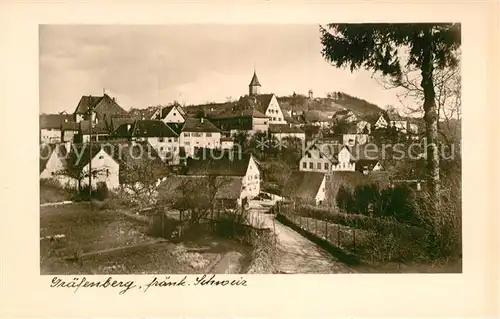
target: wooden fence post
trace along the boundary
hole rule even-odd
[[[325,227],[325,238],[328,242],[328,225],[327,221],[324,221]]]
[[[341,225],[337,224],[337,245],[340,246],[341,246],[340,243],[340,226]]]
[[[352,231],[353,231],[353,249],[355,253],[356,250],[356,234],[355,236],[356,232],[354,228]]]
[[[162,233],[162,237],[165,237],[165,232],[164,217],[165,217],[164,214],[159,215],[161,216],[161,221]]]

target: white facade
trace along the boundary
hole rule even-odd
[[[366,134],[364,133],[370,134],[371,132],[371,124],[366,121],[362,120],[356,123],[356,129],[358,134]]]
[[[43,156],[47,156],[49,157],[44,169],[40,174],[39,179],[50,179],[58,182],[62,187],[66,187],[75,188],[77,184],[76,180],[64,174],[66,168],[64,159],[58,156],[57,148],[49,154],[43,154]],[[68,143],[64,145],[69,151],[70,144]],[[56,147],[63,147],[61,144]]]
[[[93,188],[97,187],[97,184],[103,181],[110,190],[116,189],[120,186],[119,183],[119,164],[107,153],[102,149],[91,159],[92,172],[95,172],[92,177],[92,186]],[[89,167],[89,163],[82,168],[83,174],[88,176]],[[84,178],[81,182],[82,186],[88,185],[88,178]]]
[[[256,163],[252,157],[251,157],[248,165],[247,170],[242,182],[242,193],[241,198],[247,198],[251,199],[257,196],[260,192],[260,172]]]
[[[221,132],[196,132],[182,131],[180,137],[180,145],[184,147],[186,152],[186,156],[190,156],[194,154],[194,148],[202,148],[217,149],[221,147],[220,142],[221,136]]]
[[[380,115],[378,119],[374,125],[375,130],[376,129],[385,128],[388,126],[388,123],[385,118],[381,115]]]
[[[355,171],[355,163],[351,161],[351,154],[347,147],[343,147],[337,155],[337,161],[334,162],[321,153],[317,148],[310,148],[304,155],[301,159],[299,163],[299,171],[310,171],[326,173],[332,171]]]
[[[286,121],[283,113],[275,95],[273,93],[273,95],[266,110],[265,115],[269,117],[269,123],[272,124],[284,124],[288,123]]]
[[[343,144],[346,145],[352,146],[357,144],[359,145],[366,144],[368,141],[368,134],[343,134]]]
[[[40,132],[40,139],[41,143],[49,143],[51,144],[56,143],[60,143],[62,134],[60,129],[41,129]]]
[[[185,119],[183,115],[183,111],[178,108],[177,106],[173,106],[169,112],[167,113],[169,114],[163,114],[163,118],[160,119],[165,123],[184,123]],[[152,119],[157,119],[160,111],[159,110],[155,112],[151,118]]]
[[[148,137],[147,140],[148,142],[158,154],[160,158],[163,162],[167,162],[171,164],[179,164],[179,159],[180,139],[177,137]]]
[[[356,115],[351,111],[350,111],[344,116],[343,120],[348,123],[352,123],[356,121],[357,119]]]
[[[319,205],[324,202],[326,195],[326,178],[327,177],[323,176],[323,179],[316,195],[315,198],[316,205]]]

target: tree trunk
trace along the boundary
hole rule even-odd
[[[429,29],[424,32],[426,32],[424,42],[421,71],[422,75],[422,80],[421,85],[424,92],[424,102],[423,106],[424,112],[424,118],[426,126],[426,133],[427,147],[426,151],[427,167],[427,179],[430,188],[429,190],[431,197],[433,207],[436,211],[439,206],[440,191],[439,174],[439,169],[440,155],[438,149],[437,139],[438,133],[438,121],[437,110],[435,102],[435,92],[433,80],[433,48],[432,29]]]

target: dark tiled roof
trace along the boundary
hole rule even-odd
[[[108,134],[110,133],[110,129],[105,121],[99,121],[98,123],[93,125],[92,128],[92,134]],[[86,135],[90,133],[90,121],[86,120],[87,121],[83,121],[79,122],[80,128],[80,133]]]
[[[176,192],[182,192],[182,187],[186,190],[208,191],[209,184],[209,180],[206,178],[195,176],[175,175],[169,177],[159,185],[158,191],[161,195]],[[213,185],[217,185],[215,197],[217,199],[237,199],[240,197],[243,183],[243,178],[238,176],[217,176]]]
[[[308,111],[304,111],[302,115],[302,117],[306,123],[319,122],[326,122],[330,120],[324,113],[320,111],[310,110]]]
[[[232,110],[223,112],[223,113],[212,116],[209,118],[217,119],[234,118],[243,117],[264,118],[268,118],[268,117],[258,110],[254,108],[246,108],[248,109],[238,110]]]
[[[72,115],[64,114],[43,114],[39,115],[39,121],[40,129],[60,129],[63,123],[73,121],[73,117]]]
[[[290,124],[269,124],[269,131],[272,133],[303,133],[305,134],[303,130],[297,127],[289,125]]]
[[[71,121],[72,122],[66,122],[62,123],[61,129],[63,130],[70,131],[78,131],[80,127],[79,123]]]
[[[254,108],[258,110],[262,113],[265,113],[274,95],[275,94],[258,94],[260,95],[245,96],[241,97],[238,102],[238,107],[245,109],[246,108]]]
[[[180,135],[181,132],[184,125],[184,123],[166,123],[167,126],[177,134]]]
[[[343,117],[349,114],[349,112],[353,112],[352,111],[348,109],[343,109],[345,110],[340,110],[335,112],[334,115],[336,117]]]
[[[182,132],[220,132],[220,130],[213,124],[208,120],[207,119],[187,118],[182,129]]]
[[[129,115],[125,115],[121,116],[112,116],[110,122],[110,126],[111,130],[113,130],[117,129],[120,125],[127,124],[132,124],[136,119]]]
[[[332,162],[336,163],[338,162],[338,158],[337,157],[340,151],[344,148],[346,148],[346,146],[341,144],[325,143],[316,143],[311,145],[307,148],[308,150],[317,149],[321,152],[321,154],[332,161]]]
[[[132,124],[123,124],[118,127],[110,134],[110,139],[115,137],[120,138],[143,137],[176,137],[179,135],[163,122],[159,120],[137,120]]]
[[[301,124],[301,122],[299,121],[300,120],[293,117],[286,117],[285,115],[285,120],[289,123],[299,125],[297,124]]]
[[[361,160],[356,161],[355,166],[356,171],[363,171],[365,167],[370,171],[380,162],[377,160],[363,159],[359,159]]]
[[[223,155],[212,150],[201,149],[197,155],[198,159],[188,158],[187,163],[187,171],[186,175],[207,176],[205,175],[226,176],[243,176],[246,174],[251,156],[250,154],[236,154],[233,156],[230,155],[231,153],[227,151]]]
[[[298,171],[292,173],[286,182],[283,193],[284,197],[299,198],[310,199],[314,199],[319,189],[325,175],[325,174],[318,172],[306,172]]]
[[[106,94],[102,96],[82,96],[80,100],[74,113],[77,114],[84,114],[88,111],[91,106],[96,113],[121,114],[128,113],[117,104],[115,100],[110,97]]]
[[[259,81],[255,71],[254,71],[251,81],[249,85],[250,86],[261,86],[260,82]]]

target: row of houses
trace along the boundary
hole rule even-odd
[[[306,141],[304,125],[323,126],[321,119],[311,120],[305,111],[300,119],[282,111],[275,94],[261,94],[261,85],[254,71],[247,94],[236,101],[216,105],[210,104],[187,108],[174,104],[167,107],[151,108],[136,115],[125,111],[116,100],[105,93],[101,96],[82,96],[73,114],[62,113],[40,116],[40,179],[54,179],[68,187],[86,186],[90,166],[92,167],[93,188],[102,183],[112,190],[130,186],[141,179],[131,178],[141,172],[141,167],[157,167],[155,178],[159,189],[173,191],[180,186],[196,182],[201,176],[214,176],[228,181],[216,197],[221,200],[229,200],[239,205],[259,194],[262,184],[259,164],[252,155],[236,156],[232,153],[234,136],[242,131],[250,135],[266,132],[276,139],[295,138]],[[351,130],[344,133],[340,142],[314,141],[308,144],[297,171],[293,172],[286,184],[294,192],[285,192],[285,196],[307,198],[318,204],[325,200],[325,181],[337,174],[347,174],[351,176],[365,176],[372,172],[382,171],[383,167],[377,158],[363,156],[364,151],[353,146],[364,145],[372,130],[395,125],[385,114],[374,116],[372,120],[358,119],[352,111],[342,110],[333,114],[328,123],[348,123]],[[226,155],[216,160],[211,157],[195,158],[196,152],[202,150],[217,150]],[[180,164],[187,169],[173,175],[169,166]],[[138,159],[132,155],[142,149],[148,151]],[[85,149],[92,138],[92,151]],[[42,157],[42,152],[50,152]],[[122,147],[122,152],[115,152]],[[130,155],[123,157],[123,152]],[[79,159],[77,166],[74,159]]]
[[[260,164],[251,154],[237,154],[230,151],[221,151],[221,156],[188,159],[182,172],[172,173],[154,150],[147,143],[99,142],[92,145],[92,153],[88,144],[73,144],[66,143],[42,145],[40,149],[40,179],[50,179],[58,182],[63,186],[73,188],[88,186],[88,176],[91,168],[93,189],[102,184],[112,191],[137,189],[146,175],[154,180],[148,182],[153,184],[156,193],[160,195],[180,193],[187,188],[191,193],[200,189],[200,177],[214,177],[217,186],[214,200],[224,203],[225,207],[239,207],[260,194],[262,187]],[[291,172],[280,195],[290,199],[298,199],[302,202],[320,205],[335,193],[333,181],[351,183],[367,182],[367,176],[357,171],[300,171]]]

